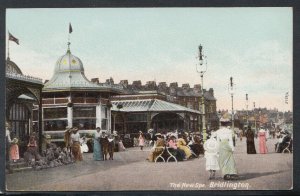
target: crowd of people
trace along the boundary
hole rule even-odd
[[[235,133],[229,128],[230,122],[221,122],[221,127],[219,130],[211,132],[208,140],[204,144],[205,155],[206,161],[206,170],[208,170],[210,174],[209,179],[215,178],[215,174],[217,170],[221,170],[222,175],[225,180],[234,180],[238,179],[237,171],[235,163],[233,156],[234,148]],[[270,136],[267,131],[262,125],[256,134],[249,125],[245,133],[246,140],[247,154],[256,154],[255,141],[255,136],[258,141],[258,153],[263,154],[268,153],[267,142]],[[278,141],[275,146],[275,152],[284,152],[284,149],[288,149],[287,152],[292,152],[292,138],[290,133],[286,131],[279,131],[276,135]]]
[[[221,122],[221,127],[216,131],[212,131],[205,143],[203,144],[201,137],[195,134],[177,130],[165,133],[156,133],[152,128],[146,133],[140,132],[134,143],[143,151],[146,144],[151,147],[147,160],[151,162],[155,162],[157,157],[163,154],[166,149],[179,161],[184,161],[203,154],[206,160],[206,169],[210,174],[209,179],[215,179],[216,171],[221,170],[224,180],[233,180],[238,179],[237,171],[233,155],[235,145],[234,144],[235,133],[229,128],[230,122]],[[111,134],[104,131],[98,126],[90,139],[85,136],[81,137],[77,127],[66,127],[64,138],[64,147],[58,147],[50,141],[46,134],[44,143],[47,147],[40,153],[38,152],[37,137],[35,133],[31,133],[27,146],[27,150],[24,154],[24,160],[31,166],[36,169],[42,169],[82,161],[83,159],[82,153],[87,152],[93,152],[93,157],[94,161],[113,160],[114,151],[126,151],[121,139],[115,131]],[[258,153],[263,154],[268,153],[266,142],[270,136],[262,125],[256,134],[249,125],[245,133],[247,150],[247,154],[256,154],[255,137],[258,141]],[[10,129],[10,125],[6,122],[6,129],[7,159],[15,162],[20,159],[18,141],[16,137],[11,138]],[[275,134],[278,140],[275,146],[275,152],[283,152],[287,149],[292,153],[292,138],[290,133],[286,131],[280,131]]]
[[[72,128],[67,127],[65,133],[64,139],[65,145],[69,150],[73,154],[75,161],[83,161],[82,153],[87,152],[93,152],[93,159],[96,161],[101,161],[109,159],[110,160],[113,160],[113,155],[115,151],[124,151],[126,150],[121,139],[115,130],[111,135],[99,127],[97,127],[95,131],[92,135],[92,138],[86,138],[86,136],[80,137],[77,126]],[[89,140],[93,140],[90,143]],[[88,141],[90,145],[87,145]],[[109,154],[109,158],[108,157]]]
[[[24,153],[24,160],[27,165],[37,170],[42,169],[55,167],[67,164],[73,163],[74,161],[72,153],[68,152],[66,147],[62,149],[53,143],[51,143],[49,139],[49,135],[44,135],[44,142],[45,146],[40,154],[38,150],[37,140],[37,136],[35,132],[32,132],[29,137],[29,140]],[[9,123],[6,123],[6,150],[7,148],[6,158],[8,161],[12,161],[14,164],[20,160],[20,154],[19,149],[18,140],[15,136],[12,140],[10,135],[14,135],[10,131],[11,127]],[[7,163],[8,170],[10,165]]]
[[[175,131],[162,134],[163,133],[154,133],[154,129],[150,129],[147,134],[150,134],[150,141],[149,143],[151,147],[149,155],[147,159],[147,160],[151,162],[155,162],[155,160],[158,156],[162,154],[166,147],[170,153],[175,157],[176,157],[176,160],[181,161],[187,160],[194,157],[198,157],[201,153],[203,154],[204,153],[203,149],[203,145],[201,140],[199,136],[181,131]],[[143,144],[144,139],[141,138],[145,138],[142,132],[140,132],[139,141],[139,145]]]

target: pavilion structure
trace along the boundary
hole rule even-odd
[[[41,99],[43,84],[42,79],[26,75],[24,75],[19,67],[8,57],[6,61],[6,99],[5,103],[6,113],[6,122],[11,125],[11,138],[17,137],[19,141],[19,145],[20,155],[22,156],[26,149],[27,143],[28,145],[29,136],[32,132],[36,132],[37,138],[41,141],[42,137],[42,133],[41,129],[42,125],[42,97]],[[41,147],[41,142],[38,141],[40,149]]]

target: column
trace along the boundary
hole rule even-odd
[[[116,116],[117,114],[116,113],[112,113],[113,119],[113,131],[116,131],[115,126],[116,128]]]
[[[67,107],[67,114],[68,126],[71,127],[73,126],[72,119],[73,121],[73,107]]]
[[[147,132],[151,127],[151,114],[149,111],[147,114]]]
[[[39,104],[38,111],[38,128],[39,132],[38,130],[39,134],[38,132],[39,139],[38,144],[39,151],[41,154],[42,148],[42,138],[44,129],[42,119],[42,100],[41,93],[40,94]],[[41,90],[39,91],[41,92]]]
[[[101,104],[102,106],[101,101],[96,107],[96,127],[101,127],[101,119],[102,121],[101,114],[102,114],[101,109]]]
[[[109,131],[107,132],[111,134],[111,108],[107,108],[108,115],[107,113],[108,117],[108,127],[107,125],[108,129],[107,131]]]
[[[124,131],[123,129],[124,133],[125,135],[127,131],[126,118],[126,114],[124,113],[122,113],[123,121],[123,127]]]

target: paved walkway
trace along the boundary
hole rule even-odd
[[[92,154],[84,154],[84,161],[78,163],[39,171],[28,171],[20,173],[7,174],[6,179],[8,191],[18,191],[22,190],[33,191],[108,191],[115,190],[119,191],[126,190],[217,190],[221,189],[234,190],[287,190],[292,188],[293,154],[280,154],[274,152],[274,146],[275,140],[272,139],[267,141],[269,153],[265,154],[246,155],[246,142],[244,137],[243,141],[238,140],[234,155],[240,179],[236,181],[224,181],[221,176],[220,172],[217,172],[217,180],[208,180],[209,173],[205,170],[205,158],[194,159],[182,162],[160,163],[151,163],[145,160],[149,152],[149,147],[142,151],[137,148],[131,148],[124,152],[119,152],[115,153],[115,160],[111,161],[92,161]],[[256,149],[258,149],[258,145],[256,140]]]

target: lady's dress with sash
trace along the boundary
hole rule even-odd
[[[223,176],[227,175],[225,174],[231,174],[229,175],[236,174],[237,174],[237,172],[234,159],[233,156],[233,150],[234,150],[232,137],[232,133],[230,129],[223,127],[217,131],[217,141],[219,141],[219,166],[221,170]]]

